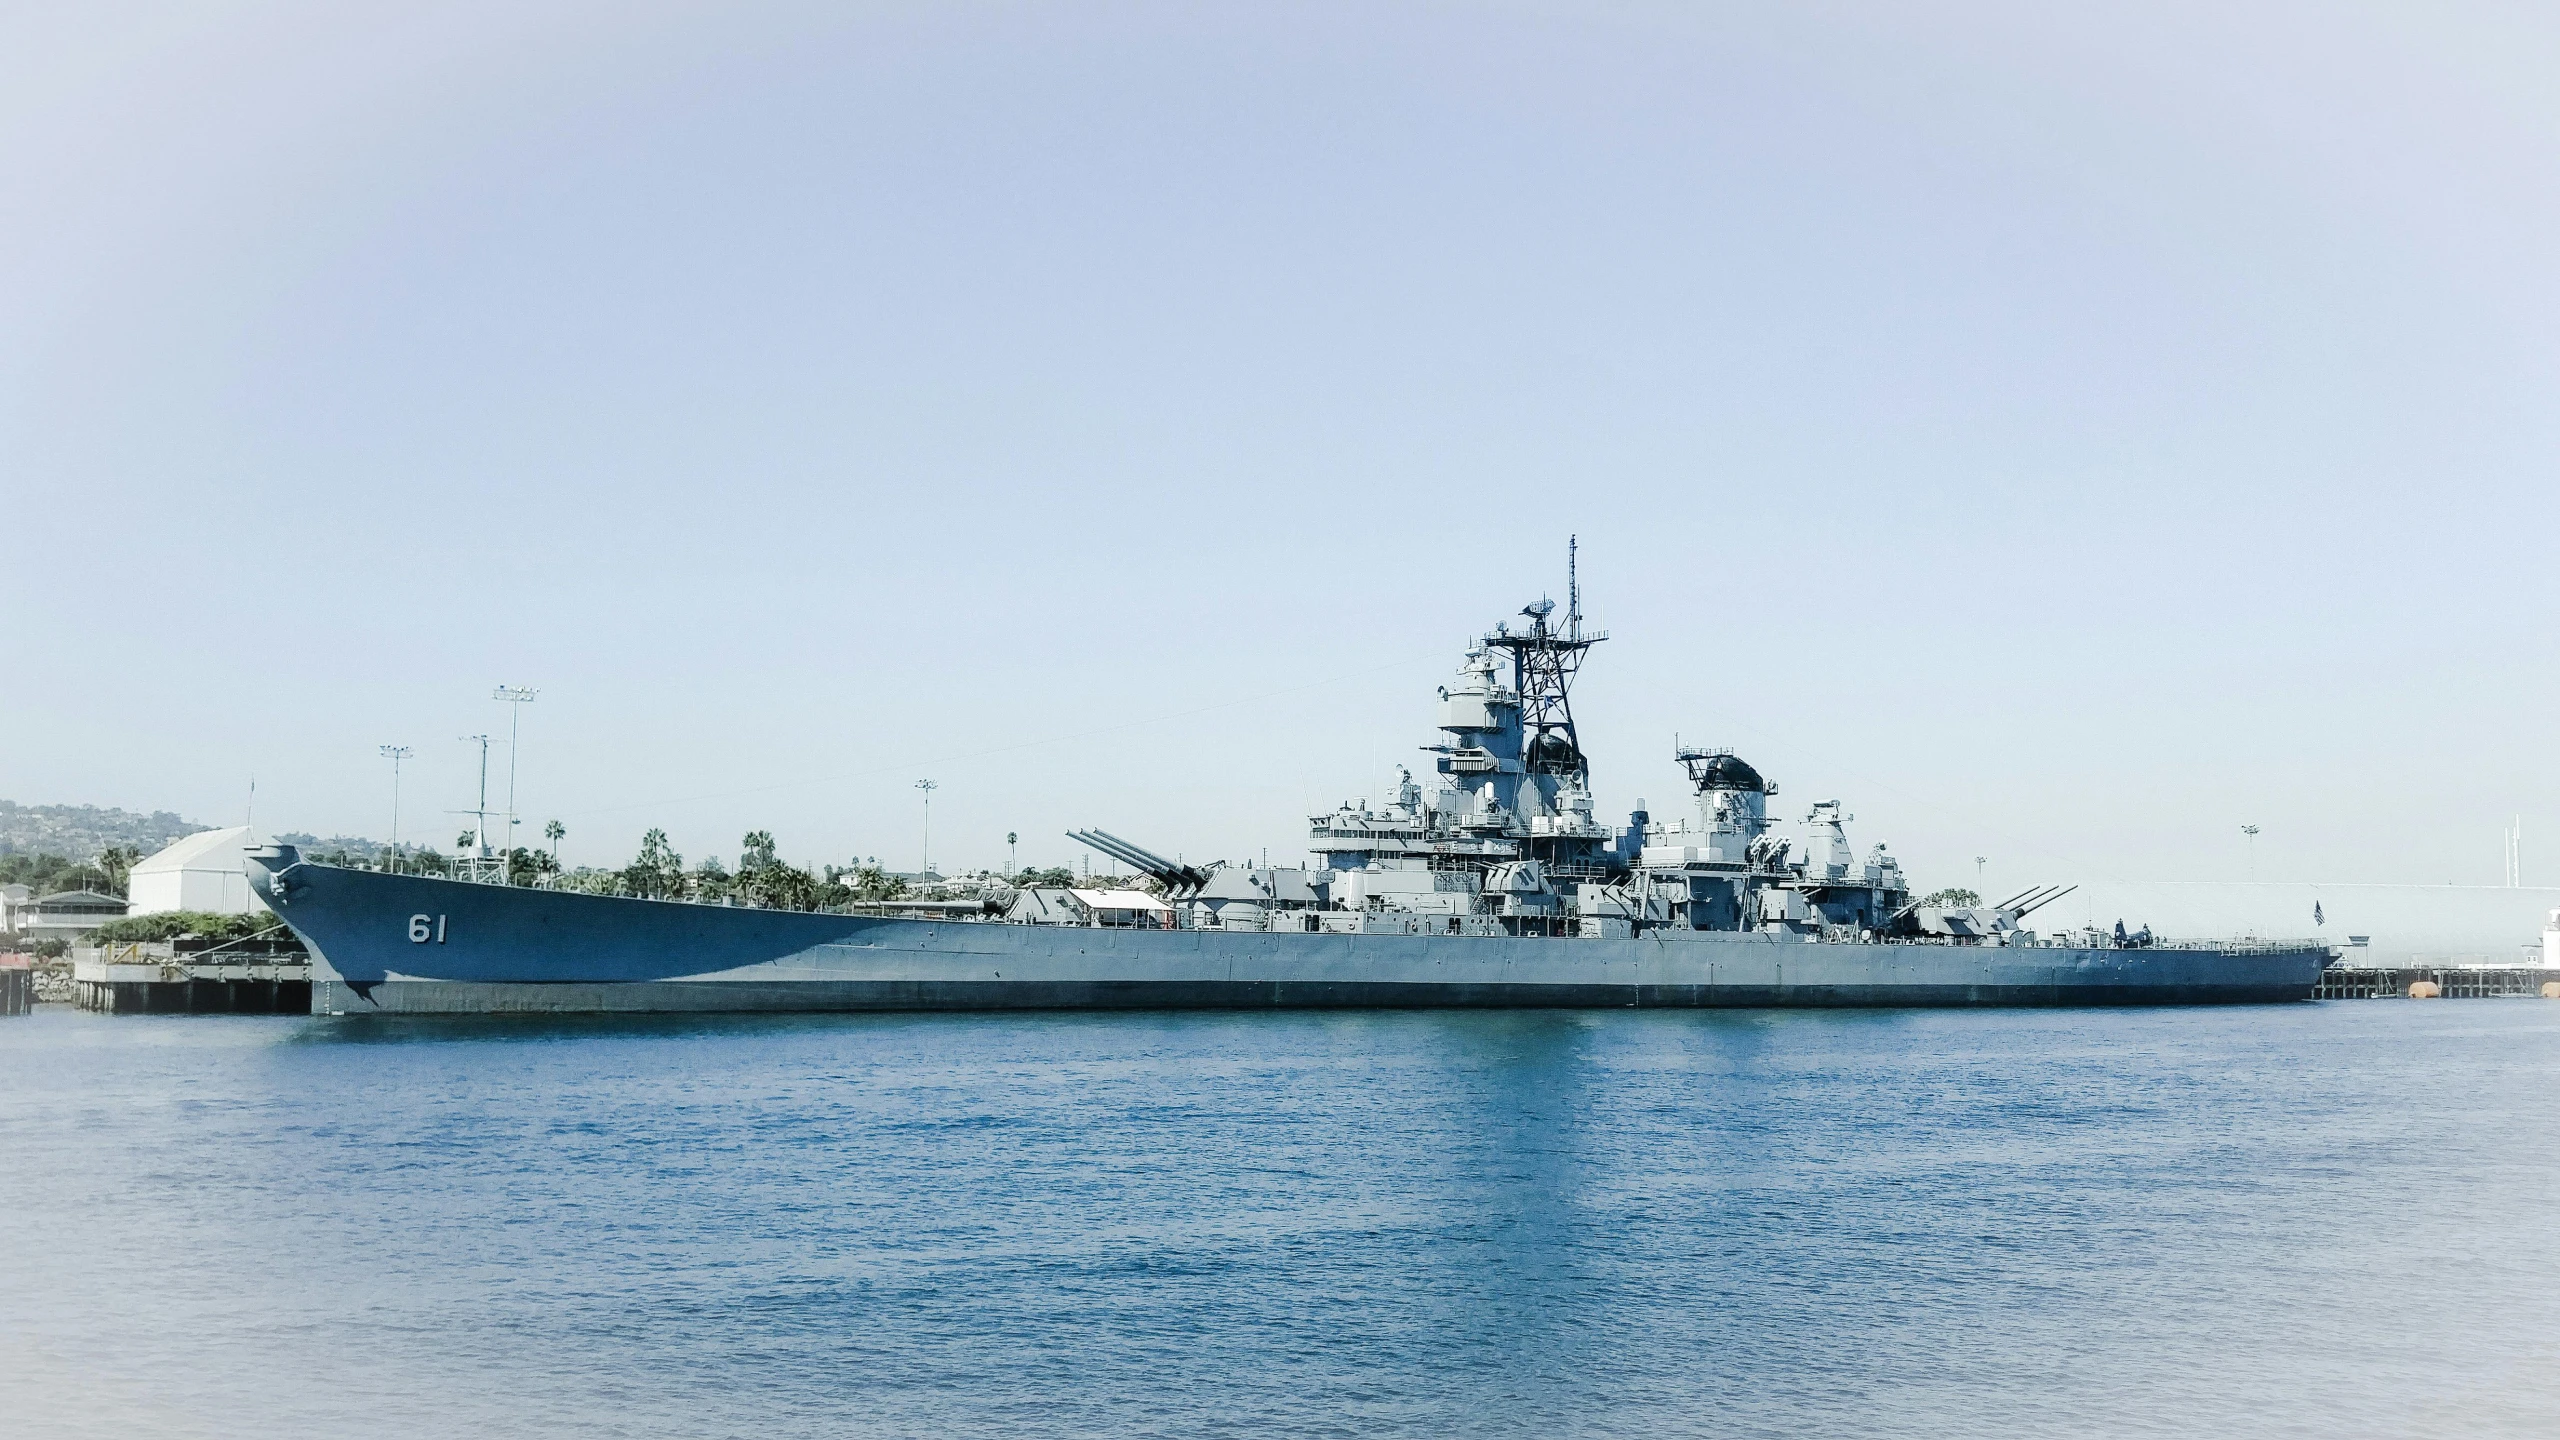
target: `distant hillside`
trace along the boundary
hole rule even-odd
[[[341,859],[369,863],[380,858],[389,848],[385,843],[366,838],[341,835],[323,839],[307,832],[282,832],[267,837],[278,843],[295,845],[311,857],[327,857],[334,863]],[[420,847],[417,842],[403,841],[403,854],[412,853]]]
[[[109,807],[57,805],[25,806],[0,799],[0,855],[51,855],[86,864],[109,847],[129,846],[145,857],[184,836],[213,828],[164,811],[146,815]],[[388,847],[369,838],[340,835],[323,839],[307,833],[289,832],[272,835],[279,842],[296,844],[313,853],[341,854],[356,861],[372,861]]]
[[[115,808],[66,805],[24,806],[0,799],[0,854],[50,854],[81,861],[91,860],[110,846],[130,846],[145,856],[186,835],[212,828],[164,811],[146,815]]]

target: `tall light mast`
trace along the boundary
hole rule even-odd
[[[399,851],[398,831],[400,802],[400,771],[402,762],[414,753],[412,747],[386,744],[378,747],[379,753],[394,763],[394,791],[391,830],[391,869],[397,874]]]
[[[502,685],[495,687],[493,699],[510,704],[509,757],[507,800],[507,814],[509,825],[505,848],[510,851],[514,848],[513,830],[521,822],[516,801],[518,722],[523,706],[535,700],[538,693],[534,688]]]
[[[917,781],[915,787],[923,793],[923,871],[931,874],[930,857],[930,795],[938,786],[930,778]]]

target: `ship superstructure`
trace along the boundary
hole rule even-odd
[[[1771,933],[1845,943],[1927,933],[1934,924],[1946,939],[1997,941],[2015,933],[2015,915],[1946,922],[1911,905],[1902,869],[1880,843],[1861,856],[1847,838],[1850,816],[1838,800],[1815,801],[1803,819],[1802,849],[1769,812],[1778,787],[1730,750],[1674,746],[1693,798],[1689,813],[1656,818],[1640,802],[1619,827],[1596,815],[1589,758],[1573,715],[1570,689],[1586,655],[1608,635],[1584,629],[1577,575],[1569,568],[1566,607],[1541,598],[1467,648],[1451,681],[1438,689],[1438,740],[1422,748],[1433,759],[1424,781],[1400,766],[1383,806],[1358,798],[1310,818],[1311,868],[1181,875],[1143,848],[1078,832],[1075,837],[1157,877],[1186,902],[1188,923],[1211,928],[1321,927],[1319,912],[1414,917],[1450,934],[1622,938],[1652,930]]]
[[[1557,934],[1575,912],[1570,899],[1578,887],[1624,881],[1630,869],[1619,835],[1595,816],[1588,765],[1571,711],[1570,686],[1585,653],[1606,636],[1581,632],[1577,587],[1564,625],[1551,626],[1555,605],[1543,598],[1520,612],[1527,625],[1515,633],[1508,621],[1468,649],[1453,680],[1438,691],[1440,740],[1423,748],[1433,757],[1429,784],[1417,783],[1409,767],[1399,767],[1391,802],[1381,809],[1356,800],[1311,818],[1310,845],[1328,908],[1446,917],[1452,933]]]

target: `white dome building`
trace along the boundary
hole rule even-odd
[[[248,885],[243,854],[253,843],[248,826],[191,834],[136,864],[130,873],[128,887],[128,914],[139,915],[183,911],[235,914],[263,913],[267,909]]]

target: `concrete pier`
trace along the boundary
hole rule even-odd
[[[309,964],[180,964],[83,962],[74,969],[75,1003],[82,1009],[111,1014],[168,1013],[309,1014],[312,991]]]
[[[2560,981],[2560,969],[2513,966],[2422,966],[2387,968],[2333,966],[2323,972],[2313,994],[2315,999],[2410,998],[2412,985],[2423,982],[2435,985],[2441,998],[2543,997],[2545,984]]]

